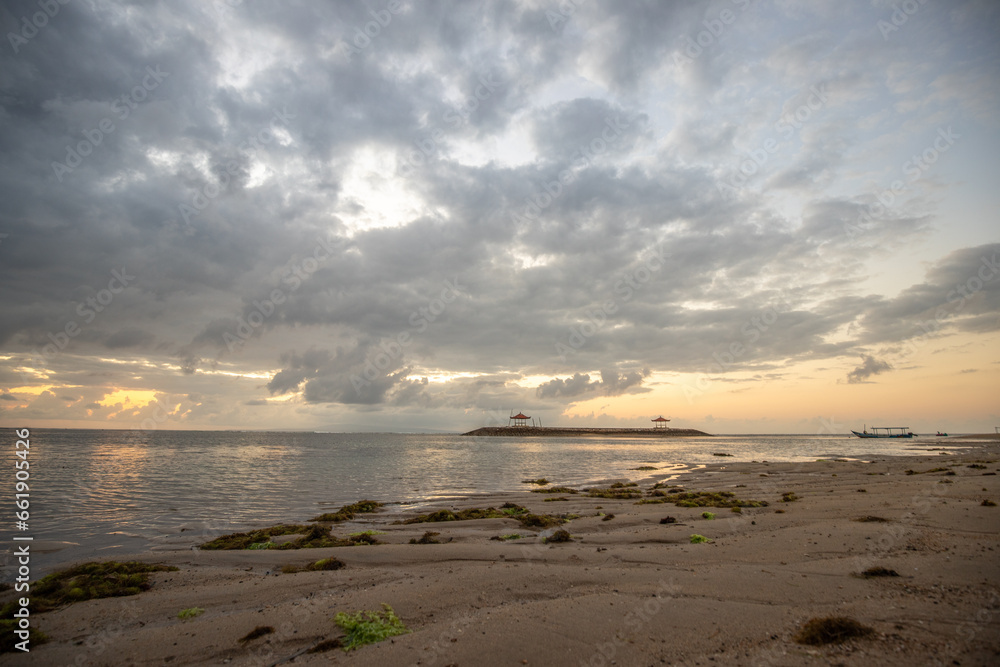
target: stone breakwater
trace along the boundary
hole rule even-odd
[[[661,438],[680,437],[709,436],[711,435],[695,429],[653,428],[575,428],[510,426],[504,427],[484,427],[462,434],[466,436],[511,437],[586,437],[590,436],[599,437],[626,438]]]

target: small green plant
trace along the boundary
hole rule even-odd
[[[177,615],[178,618],[182,620],[187,620],[192,619],[203,614],[205,610],[201,608],[197,607],[191,607],[193,608],[184,609],[180,611]]]
[[[781,502],[793,502],[798,500],[798,496],[792,492],[786,492],[782,494]]]
[[[699,534],[691,534],[690,537],[690,544],[708,543],[712,541],[708,538]]]
[[[344,651],[350,651],[364,645],[378,642],[394,636],[410,633],[390,605],[382,603],[383,611],[359,611],[354,613],[338,612],[333,620],[346,634],[343,643]]]
[[[615,514],[611,513],[608,514],[603,516],[602,521],[607,521],[611,520],[615,518]]]
[[[654,466],[650,466],[646,465],[645,466],[641,466],[634,468],[630,468],[630,470],[645,471],[654,470],[658,469]]]
[[[577,494],[579,491],[570,487],[559,486],[555,487],[551,487],[544,489],[534,489],[530,492],[534,493],[557,494]]]
[[[743,513],[742,512],[742,508],[738,506],[737,506],[730,508],[731,512],[739,514]]]
[[[257,543],[253,543],[246,547],[249,550],[265,550],[270,548],[270,542],[259,542]]]
[[[545,485],[551,483],[545,478],[540,478],[536,479],[532,479],[522,480],[522,483],[526,484]]]
[[[711,512],[705,511],[706,512],[702,512],[701,516],[703,519],[710,520],[714,520],[716,515],[715,514]]]
[[[712,456],[723,457],[730,457],[734,456],[734,455],[727,453],[721,452],[717,452],[712,454],[714,455]]]
[[[992,507],[992,506],[996,506],[996,502],[993,501],[988,499],[984,499],[981,503],[981,506]]]
[[[568,500],[570,499],[565,497],[559,496],[561,497],[549,498],[545,498],[544,501],[545,502],[570,501]]]

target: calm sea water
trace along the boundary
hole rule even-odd
[[[820,458],[910,454],[925,450],[931,442],[862,440],[844,436],[724,436],[662,440],[573,438],[475,438],[452,435],[423,435],[360,433],[137,431],[32,429],[31,434],[31,514],[28,531],[39,548],[62,547],[37,556],[32,565],[43,570],[70,561],[131,553],[149,549],[182,549],[224,532],[285,521],[301,522],[320,512],[365,498],[387,501],[419,502],[463,495],[525,489],[522,479],[543,477],[560,484],[576,485],[611,479],[641,479],[651,473],[629,469],[642,465],[673,466],[678,475],[698,464],[749,460],[798,461]],[[7,479],[0,487],[13,490],[15,430],[4,428],[3,458]],[[14,533],[13,502],[3,532]],[[8,551],[1,578],[11,577]],[[712,452],[729,452],[734,458],[713,457]]]

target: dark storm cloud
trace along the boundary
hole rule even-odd
[[[883,360],[879,360],[869,355],[862,355],[862,364],[848,373],[848,382],[853,384],[866,381],[869,377],[891,370],[892,366],[887,362]]]
[[[566,379],[556,378],[537,387],[536,392],[538,398],[561,398],[568,399],[575,398],[588,393],[595,393],[608,396],[617,396],[631,389],[631,393],[649,390],[640,388],[643,378],[648,375],[648,371],[634,371],[623,373],[613,370],[601,370],[601,380],[591,381],[590,375],[578,374]]]
[[[913,105],[913,124],[995,98],[996,82],[984,63],[948,64],[933,79],[933,94],[885,92],[920,68],[884,74],[899,59],[924,57],[926,40],[903,35],[887,48],[876,30],[858,31],[852,12],[870,7],[797,7],[796,21],[811,21],[811,36],[784,27],[788,9],[755,3],[586,2],[561,15],[559,3],[457,2],[408,3],[358,44],[382,3],[67,3],[31,40],[0,52],[0,278],[3,282],[0,383],[13,388],[34,382],[91,387],[86,400],[95,405],[107,387],[157,388],[194,423],[238,422],[255,399],[224,396],[220,378],[253,374],[256,392],[278,397],[299,393],[305,405],[483,410],[541,398],[556,406],[591,396],[641,392],[649,371],[703,372],[738,342],[744,350],[725,370],[858,353],[861,347],[899,344],[945,307],[938,330],[996,331],[999,281],[970,282],[995,245],[955,251],[931,267],[924,280],[889,298],[861,290],[869,262],[925,237],[937,222],[930,198],[916,198],[857,228],[879,188],[826,185],[857,168],[851,161],[874,140],[856,127],[884,107]],[[743,188],[722,197],[719,183],[808,99],[813,85],[824,85],[830,98]],[[691,61],[678,57],[725,7],[735,16]],[[5,35],[38,10],[37,2],[5,2],[0,18]],[[967,2],[948,25],[990,22],[996,16]],[[556,347],[589,322],[595,331],[565,355]],[[794,214],[781,210],[761,189],[795,197]],[[439,313],[436,304],[450,280],[459,286]],[[639,271],[655,254],[665,259],[641,281]],[[528,375],[554,378],[535,388],[517,384]],[[37,416],[61,400],[56,393],[33,408]],[[388,354],[401,332],[410,336],[408,345]]]

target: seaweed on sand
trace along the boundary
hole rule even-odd
[[[765,507],[769,504],[765,501],[744,500],[737,498],[734,493],[725,491],[717,492],[686,492],[680,489],[675,492],[674,490],[669,491],[666,497],[654,499],[647,499],[639,502],[664,502],[673,503],[679,507],[687,507],[691,508],[704,507],[730,508],[735,507]]]
[[[150,572],[177,571],[177,567],[132,561],[126,562],[109,561],[105,562],[90,562],[47,575],[31,586],[31,613],[44,613],[72,603],[101,598],[131,596],[150,589],[153,585],[147,580]],[[16,601],[10,601],[0,611],[0,618],[10,618],[15,609]]]
[[[346,652],[364,645],[378,642],[391,637],[411,632],[396,614],[390,605],[383,603],[383,611],[360,611],[353,613],[338,612],[333,620],[346,632],[343,643]]]
[[[440,540],[434,539],[441,533],[433,531],[427,531],[419,538],[411,538],[409,541],[410,544],[440,544]]]
[[[524,527],[548,527],[564,523],[568,519],[558,516],[533,514],[526,508],[511,503],[507,503],[499,509],[491,508],[471,508],[455,512],[445,509],[406,520],[400,523],[407,524],[502,518],[512,518],[518,520]]]
[[[618,499],[628,500],[642,497],[642,491],[634,486],[627,486],[619,483],[606,488],[592,488],[586,490],[587,497],[595,498]]]
[[[551,536],[542,539],[544,543],[560,543],[573,541],[570,533],[563,529],[555,531]]]
[[[257,626],[238,641],[244,643],[251,641],[258,638],[275,632],[275,629],[271,626]]]
[[[874,634],[874,630],[861,624],[855,620],[847,617],[827,617],[825,618],[814,618],[805,623],[800,630],[793,638],[797,643],[809,645],[824,645],[834,643],[839,643],[851,638],[867,637]]]
[[[383,503],[371,500],[361,500],[354,503],[341,507],[337,512],[331,513],[325,513],[311,519],[308,521],[337,522],[341,522],[351,520],[358,514],[375,513],[383,506]]]
[[[330,558],[322,559],[308,564],[302,567],[291,565],[286,565],[280,568],[282,572],[287,574],[308,571],[322,571],[337,570],[346,567],[344,563],[338,559],[332,557]]]
[[[20,638],[15,634],[15,630],[20,630],[18,620],[11,618],[0,619],[0,650],[0,654],[5,653],[11,653],[20,650],[17,646]],[[33,647],[47,642],[48,638],[45,634],[33,627],[29,626],[27,630],[28,634],[28,646]]]
[[[287,550],[292,549],[338,547],[368,544],[378,544],[374,531],[367,531],[353,534],[343,539],[332,536],[328,527],[315,524],[311,526],[297,525],[281,525],[255,531],[225,535],[201,545],[200,549],[211,550],[269,549]],[[278,544],[271,541],[271,537],[283,535],[301,535],[298,539]]]

